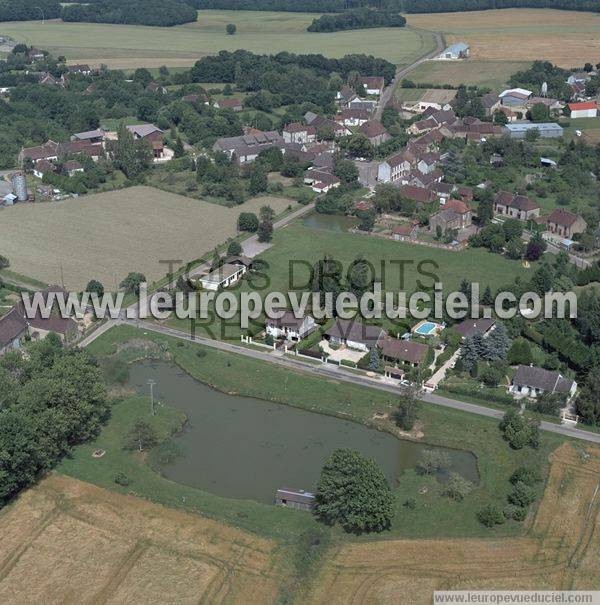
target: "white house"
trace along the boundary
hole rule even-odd
[[[511,385],[508,390],[516,396],[527,397],[536,397],[545,394],[561,394],[569,398],[573,396],[577,389],[577,382],[564,377],[559,373],[532,366],[518,365]]]
[[[315,126],[303,125],[299,123],[290,123],[283,130],[283,139],[285,143],[294,143],[303,144],[315,142],[317,137],[317,132]]]
[[[276,339],[283,338],[293,341],[298,341],[312,333],[316,328],[316,322],[309,314],[297,319],[292,311],[287,311],[279,318],[267,318],[266,323],[266,332]]]
[[[386,335],[382,328],[375,326],[367,325],[355,320],[346,320],[337,318],[335,323],[325,332],[325,338],[335,345],[344,345],[351,349],[367,352],[378,345],[379,340]]]
[[[571,103],[567,104],[570,111],[570,117],[574,119],[576,118],[597,117],[598,115],[598,106],[596,101],[589,101],[587,102]]]
[[[226,288],[237,282],[247,270],[246,266],[242,264],[241,265],[229,263],[225,263],[224,265],[200,278],[200,283],[205,290],[217,290],[221,288]]]

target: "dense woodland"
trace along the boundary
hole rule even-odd
[[[378,10],[367,8],[360,8],[333,15],[324,15],[314,20],[306,30],[310,32],[331,32],[344,30],[357,29],[380,27],[404,27],[406,24],[406,19],[397,12],[388,10]]]
[[[190,0],[200,9],[242,10],[288,11],[303,12],[340,12],[344,10],[367,6],[371,6],[380,9],[388,9],[408,13],[459,12],[464,11],[509,8],[548,8],[600,12],[600,5],[597,0]]]
[[[0,0],[0,21],[18,21],[31,20],[52,19],[60,17],[61,5],[57,0],[36,0],[35,2],[31,0]]]
[[[100,0],[89,4],[70,4],[63,7],[61,16],[64,21],[77,22],[91,22],[147,25],[152,26],[169,26],[196,21],[197,17],[196,10],[187,4],[174,0]]]

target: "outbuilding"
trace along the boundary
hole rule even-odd
[[[570,113],[570,117],[574,119],[578,118],[597,117],[598,115],[598,106],[596,101],[589,101],[587,102],[569,103],[568,106]]]

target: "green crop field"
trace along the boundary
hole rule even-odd
[[[504,87],[511,75],[530,66],[530,62],[522,61],[499,61],[470,59],[465,61],[428,61],[420,65],[406,77],[416,83],[425,83],[448,84],[456,87],[461,84],[488,87],[493,90],[499,90]]]
[[[0,24],[0,35],[47,49],[56,55],[65,55],[69,61],[84,61],[93,65],[106,64],[111,67],[128,69],[140,67],[173,66],[191,65],[202,56],[224,50],[244,49],[259,53],[274,53],[282,51],[297,53],[321,53],[329,57],[340,57],[347,54],[364,53],[385,58],[397,64],[407,64],[435,47],[432,34],[411,29],[389,28],[374,30],[360,30],[331,33],[310,33],[305,30],[315,16],[314,14],[237,11],[200,11],[198,22],[169,28],[122,25],[79,23],[64,23],[60,20],[44,22],[13,22]],[[233,36],[226,35],[225,26],[231,22],[237,25],[237,33]]]

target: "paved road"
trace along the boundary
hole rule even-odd
[[[427,32],[433,34],[436,44],[436,48],[432,51],[428,52],[411,64],[407,66],[397,70],[393,80],[383,93],[375,113],[375,119],[380,120],[385,107],[392,97],[398,82],[418,66],[428,60],[440,54],[444,49],[444,42],[441,35],[435,32]]]
[[[397,395],[402,392],[401,387],[379,382],[366,376],[352,373],[348,370],[329,364],[317,365],[306,362],[296,358],[277,355],[270,352],[245,347],[226,342],[198,336],[192,338],[188,333],[178,330],[149,322],[136,320],[122,320],[118,321],[110,320],[105,327],[88,336],[79,346],[87,346],[108,329],[114,325],[123,324],[131,325],[144,330],[166,335],[188,341],[197,342],[209,347],[223,351],[247,356],[259,360],[294,369],[301,372],[377,389]],[[432,393],[424,393],[420,397],[424,402],[500,420],[503,415],[502,411],[466,402],[456,400]],[[593,433],[564,425],[560,425],[542,421],[540,426],[542,430],[559,434],[568,437],[600,444],[600,434]]]

